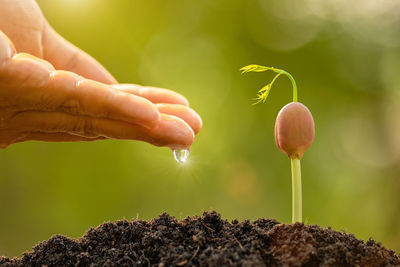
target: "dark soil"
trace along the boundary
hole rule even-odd
[[[357,239],[353,235],[335,231],[329,228],[325,229],[315,225],[293,224],[281,224],[274,220],[262,219],[253,222],[245,221],[240,223],[235,220],[231,223],[221,219],[220,215],[214,212],[209,212],[200,217],[187,218],[179,221],[165,213],[150,221],[133,220],[129,221],[125,220],[109,223],[105,223],[96,228],[90,230],[81,238],[76,240],[59,235],[54,236],[34,247],[32,251],[24,254],[22,258],[14,259],[0,258],[0,266],[159,266],[314,266],[400,266],[400,256],[393,251],[386,249],[371,239],[365,243]]]

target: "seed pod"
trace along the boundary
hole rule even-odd
[[[314,121],[311,113],[307,107],[301,103],[297,102],[291,102],[281,109],[277,117],[275,125],[275,140],[277,147],[292,159],[301,159],[307,148],[312,144],[314,137]]]

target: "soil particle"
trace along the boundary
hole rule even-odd
[[[400,266],[400,255],[396,255],[394,251],[386,249],[371,239],[366,242],[356,239],[353,235],[335,231],[329,228],[325,229],[315,225],[305,225],[301,223],[291,224],[279,224],[276,220],[262,219],[252,222],[247,220],[240,223],[236,220],[229,222],[221,219],[220,215],[215,212],[205,212],[202,217],[197,216],[179,221],[165,213],[150,221],[134,220],[129,221],[123,220],[112,223],[105,223],[95,228],[90,228],[82,238],[75,240],[60,235],[56,235],[34,247],[33,251],[25,253],[21,258],[10,259],[0,256],[0,266],[153,266],[157,267],[178,266]]]

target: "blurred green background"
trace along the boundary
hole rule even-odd
[[[170,88],[184,94],[202,117],[204,126],[191,149],[190,161],[181,167],[174,161],[171,150],[133,141],[103,141],[91,143],[53,143],[31,142],[16,144],[0,152],[0,255],[19,256],[38,242],[58,233],[74,237],[82,236],[86,230],[103,222],[126,218],[151,219],[164,211],[181,218],[215,208],[226,219],[255,219],[261,217],[274,218],[282,222],[291,222],[291,195],[290,162],[275,146],[273,132],[275,118],[280,108],[291,100],[290,80],[281,77],[275,85],[266,104],[251,106],[256,91],[272,79],[273,73],[239,75],[239,67],[253,63],[283,68],[295,76],[299,89],[299,99],[312,111],[316,126],[316,139],[302,161],[303,177],[303,216],[307,223],[328,226],[354,233],[359,238],[367,240],[370,236],[400,253],[400,2],[393,0],[372,1],[314,0],[205,0],[199,1],[177,0],[121,0],[117,1],[81,0],[38,0],[39,4],[48,20],[60,34],[99,60],[119,81]]]

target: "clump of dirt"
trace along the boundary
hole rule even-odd
[[[221,219],[220,215],[215,212],[205,212],[202,217],[197,216],[179,221],[165,213],[150,221],[134,220],[129,221],[123,220],[112,223],[105,223],[95,228],[90,228],[83,237],[77,240],[59,235],[54,236],[34,247],[33,251],[25,253],[22,258],[11,259],[0,256],[0,266],[155,266],[159,267],[166,266],[349,266],[400,266],[400,255],[396,255],[394,251],[386,249],[371,239],[366,242],[356,239],[353,235],[322,228],[316,225],[305,225],[301,223],[291,224],[281,224],[274,220],[262,219],[252,222],[247,220],[240,223],[236,220],[229,222]]]

